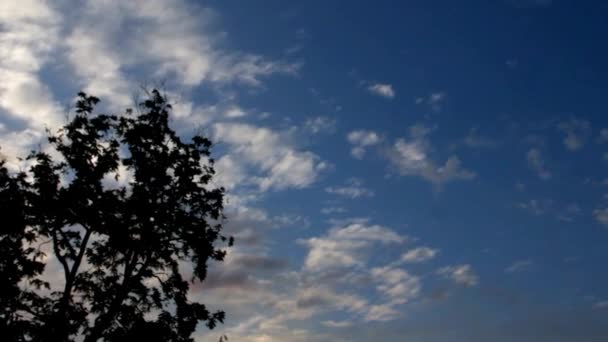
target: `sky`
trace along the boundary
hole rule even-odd
[[[281,1],[223,1],[0,0],[0,152],[14,170],[30,149],[45,146],[45,128],[60,128],[78,91],[83,90],[102,99],[101,110],[119,113],[136,101],[143,87],[160,87],[174,105],[171,126],[185,138],[200,131],[214,140],[218,184],[227,188],[225,230],[237,239],[223,264],[212,264],[207,281],[193,285],[191,298],[227,312],[226,323],[212,331],[200,326],[195,341],[216,341],[224,333],[233,341],[432,341],[608,341],[608,175],[608,105],[605,100],[608,76],[608,49],[606,45],[608,1],[541,0]],[[57,269],[50,265],[46,272],[50,278]]]

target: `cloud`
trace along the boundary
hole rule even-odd
[[[433,259],[439,252],[437,249],[433,249],[428,247],[418,247],[408,251],[402,255],[401,260],[407,263],[419,263]]]
[[[549,180],[552,176],[550,171],[546,170],[545,163],[540,150],[536,148],[532,148],[527,152],[526,157],[528,165],[532,170],[536,172],[539,178],[543,180]]]
[[[212,126],[213,130],[214,141],[230,145],[229,155],[233,158],[231,162],[224,162],[220,159],[217,166],[219,172],[227,171],[238,162],[242,168],[256,173],[258,175],[253,177],[248,173],[248,178],[263,191],[274,189],[279,190],[290,188],[305,188],[314,182],[319,174],[326,166],[315,153],[304,151],[300,151],[290,142],[291,138],[287,132],[276,132],[268,128],[238,123],[217,123]],[[244,180],[244,176],[238,172],[228,179],[234,184]]]
[[[598,222],[603,225],[608,226],[608,208],[598,208],[593,211],[593,215],[597,222]]]
[[[462,144],[467,147],[472,148],[495,148],[498,144],[496,141],[488,137],[480,136],[478,131],[480,130],[476,127],[469,129],[469,134],[463,139]]]
[[[79,87],[102,98],[107,98],[116,109],[131,104],[131,94],[135,84],[142,82],[141,74],[156,79],[162,79],[181,87],[191,87],[202,85],[219,87],[235,83],[258,87],[262,85],[262,78],[276,74],[297,75],[301,64],[278,60],[270,60],[258,55],[225,49],[221,47],[225,35],[217,28],[218,16],[214,11],[185,1],[154,0],[148,1],[96,1],[91,0],[57,7],[54,11],[44,7],[42,2],[32,2],[25,7],[34,9],[30,13],[37,13],[35,18],[11,14],[16,10],[2,11],[8,14],[2,21],[11,19],[24,37],[35,44],[26,42],[26,46],[35,47],[36,54],[28,53],[30,65],[37,65],[36,72],[52,53],[55,62],[74,71]],[[35,31],[27,32],[23,28],[34,26],[28,24],[40,21]],[[69,20],[61,20],[57,13],[70,13]],[[28,25],[14,21],[20,17],[27,21]],[[1,49],[5,51],[23,51],[11,45],[14,49]]]
[[[0,112],[25,123],[28,128],[41,130],[45,127],[55,128],[61,123],[62,115],[62,108],[54,99],[50,91],[40,78],[39,73],[47,63],[51,60],[53,51],[60,40],[60,26],[63,20],[61,14],[44,1],[29,0],[22,2],[3,1],[0,5],[0,59]]]
[[[593,307],[599,309],[603,309],[608,308],[608,300],[601,300],[603,301],[598,301],[593,304]]]
[[[388,266],[376,267],[371,270],[371,275],[376,282],[379,283],[377,290],[384,294],[388,299],[388,304],[392,305],[403,304],[419,296],[421,289],[421,282],[419,277],[411,275],[405,270]]]
[[[380,305],[375,305],[371,306],[365,318],[366,321],[389,321],[395,319],[400,313],[392,307],[394,306],[383,304],[385,305]]]
[[[227,189],[232,190],[249,178],[246,168],[236,156],[230,155],[224,155],[217,160],[215,164],[216,174],[216,182]]]
[[[403,243],[406,238],[385,227],[378,225],[371,225],[364,221],[356,221],[343,226],[338,226],[330,229],[327,235],[323,236],[300,240],[299,243],[309,248],[304,264],[304,268],[308,270],[321,271],[336,268],[359,266],[364,264],[363,258],[367,249],[376,244],[386,245]]]
[[[336,328],[343,328],[350,327],[354,324],[350,321],[338,321],[329,320],[325,321],[322,321],[321,324],[327,327]]]
[[[327,215],[329,215],[339,213],[344,213],[348,211],[345,208],[341,207],[325,207],[321,209],[321,213]]]
[[[298,295],[298,309],[325,308],[337,308],[353,313],[357,317],[365,321],[388,321],[399,317],[402,313],[397,307],[413,300],[419,296],[422,288],[422,283],[419,277],[411,274],[394,263],[382,266],[371,266],[372,258],[376,253],[370,253],[373,249],[381,246],[400,245],[409,239],[383,226],[369,224],[364,218],[339,221],[324,235],[298,241],[309,249],[301,273],[304,286],[300,292],[308,295]],[[353,293],[344,293],[344,290],[336,291],[345,287],[362,291],[368,293],[368,285],[375,285],[375,290],[381,295],[373,302]],[[319,284],[326,284],[320,288]]]
[[[608,142],[608,128],[602,128],[600,131],[600,133],[597,139],[597,142],[602,144]]]
[[[336,120],[325,116],[316,116],[318,117],[308,118],[304,124],[305,129],[314,134],[325,133],[323,132],[329,133],[334,132],[336,124]]]
[[[455,282],[466,286],[471,287],[478,285],[478,276],[474,272],[470,264],[464,264],[462,265],[452,266],[448,266],[441,268],[437,271],[438,274],[450,279]]]
[[[579,119],[571,119],[571,120],[559,123],[558,125],[558,129],[565,134],[563,142],[566,148],[570,151],[577,151],[581,149],[585,144],[587,140],[591,133],[591,125],[588,121]]]
[[[9,131],[0,129],[0,159],[7,162],[6,166],[13,171],[17,171],[21,170],[22,162],[17,158],[25,156],[28,151],[36,144],[42,143],[46,141],[46,138],[40,130],[27,128],[19,131]]]
[[[279,60],[271,60],[259,55],[224,48],[225,34],[217,27],[218,15],[212,10],[184,1],[153,0],[149,1],[85,1],[73,3],[27,0],[18,2],[0,2],[0,77],[3,81],[0,87],[0,112],[6,131],[0,133],[0,143],[4,152],[22,156],[36,141],[29,139],[17,144],[10,140],[16,135],[32,137],[32,132],[41,131],[46,127],[53,129],[64,123],[64,111],[41,78],[45,71],[62,72],[67,78],[57,80],[53,86],[58,88],[69,82],[69,88],[79,88],[102,98],[102,106],[119,111],[133,104],[135,85],[149,79],[163,79],[173,90],[182,91],[202,86],[218,90],[223,103],[232,98],[231,92],[223,90],[228,86],[237,85],[260,87],[264,78],[275,74],[296,75],[302,64]],[[198,125],[222,118],[219,112],[229,118],[242,117],[245,113],[237,104],[203,107],[196,106],[185,98],[175,105],[174,122],[176,127],[191,130]],[[300,153],[285,153],[270,174],[278,174],[281,179],[277,182],[258,179],[264,188],[304,187],[312,181],[306,160],[313,156]],[[222,159],[220,164],[229,165],[233,169],[226,178],[232,185],[244,180],[246,168],[233,159]]]
[[[533,264],[532,260],[526,259],[528,260],[522,260],[516,261],[506,268],[505,271],[507,273],[513,273],[522,272],[528,270]]]
[[[350,294],[346,294],[342,292],[339,293],[325,286],[315,286],[302,289],[298,292],[296,300],[297,307],[303,309],[322,307],[348,311],[351,312],[359,312],[365,309],[367,305],[367,301],[359,296]]]
[[[355,178],[351,178],[346,181],[346,186],[336,187],[329,187],[325,188],[326,192],[355,199],[361,197],[373,197],[374,193],[373,191],[364,187],[361,179]]]
[[[375,131],[365,130],[355,130],[348,133],[347,137],[347,141],[353,146],[351,150],[351,154],[354,158],[358,159],[362,159],[366,152],[366,148],[376,145],[381,142],[381,137]]]
[[[519,63],[520,62],[516,59],[510,59],[505,62],[505,63],[509,68],[514,69],[518,67]]]
[[[371,85],[367,88],[371,93],[385,98],[390,99],[394,98],[396,95],[395,91],[393,89],[392,85],[388,84],[377,83]]]
[[[228,107],[224,113],[225,116],[229,118],[238,118],[246,116],[247,114],[243,109],[238,106],[234,105],[231,105],[233,106]]]
[[[416,104],[425,104],[430,107],[432,111],[436,112],[440,112],[443,106],[443,102],[445,101],[446,95],[444,92],[434,92],[425,97],[420,97],[415,100]]]
[[[558,215],[558,220],[565,222],[572,222],[574,221],[576,216],[581,215],[582,211],[578,204],[574,203],[569,203]]]
[[[553,205],[553,201],[549,199],[538,200],[536,199],[532,199],[525,202],[521,202],[517,203],[518,207],[531,213],[534,215],[539,216],[544,214],[550,210]]]
[[[426,137],[429,133],[430,129],[421,125],[410,126],[410,139],[398,138],[388,152],[388,158],[396,168],[399,174],[406,176],[419,176],[429,181],[435,185],[440,186],[445,183],[456,180],[469,180],[475,178],[475,173],[462,167],[460,159],[456,156],[451,156],[442,164],[437,164],[429,158],[430,142]]]

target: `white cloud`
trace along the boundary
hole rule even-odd
[[[462,167],[460,160],[457,156],[450,156],[443,165],[438,165],[429,158],[428,151],[430,148],[430,143],[426,137],[430,131],[427,127],[418,125],[410,127],[410,139],[398,138],[388,153],[388,158],[396,168],[399,174],[406,176],[418,176],[423,178],[440,187],[444,183],[455,180],[469,180],[475,178],[475,173]]]
[[[334,288],[340,288],[340,296],[336,296],[335,291],[318,291],[318,286],[313,286],[315,296],[309,296],[306,302],[309,307],[313,305],[335,307],[355,313],[365,321],[386,321],[395,319],[403,313],[396,307],[410,302],[419,296],[422,288],[422,283],[419,277],[411,274],[393,264],[385,266],[373,267],[367,272],[367,257],[358,252],[351,255],[359,254],[353,258],[359,261],[355,266],[361,267],[352,268],[350,263],[323,267],[308,268],[306,264],[304,269],[307,274],[325,275],[338,274],[344,275],[333,280]],[[343,230],[335,230],[328,235],[337,242],[352,241],[353,239],[367,241],[371,243],[369,239],[377,239],[372,235],[389,235],[379,239],[383,241],[402,241],[403,239],[389,232],[373,229],[352,226]],[[345,283],[351,288],[360,288],[371,281],[375,285],[376,291],[381,295],[376,302],[370,302],[355,295],[344,293],[342,289]],[[346,273],[342,272],[335,273],[337,267],[351,267]],[[318,284],[320,279],[324,279],[326,284],[329,278],[320,278],[312,278],[311,284]],[[324,256],[332,258],[332,256],[327,254]],[[337,249],[344,250],[338,245]],[[300,299],[298,303],[304,303]]]
[[[318,117],[308,118],[304,124],[305,128],[313,134],[317,134],[325,132],[329,133],[334,132],[336,124],[336,120],[325,116],[316,116]]]
[[[3,154],[16,155],[39,142],[44,137],[40,129],[46,125],[55,127],[63,121],[63,110],[43,81],[42,73],[46,67],[74,78],[53,81],[69,83],[101,98],[102,104],[120,110],[133,103],[131,93],[142,78],[163,79],[176,88],[168,91],[170,100],[180,99],[174,106],[172,123],[181,130],[195,130],[198,125],[206,125],[223,154],[216,161],[217,182],[232,190],[228,196],[226,231],[237,238],[237,248],[230,250],[225,262],[210,274],[207,291],[197,291],[193,296],[210,295],[202,301],[213,307],[226,308],[228,313],[249,312],[250,316],[235,327],[231,340],[248,341],[332,341],[320,335],[301,329],[290,329],[286,321],[307,319],[329,310],[341,310],[363,320],[387,320],[399,315],[395,305],[415,298],[420,290],[420,280],[406,271],[390,267],[373,268],[378,281],[372,284],[385,301],[370,304],[366,288],[359,294],[346,293],[329,281],[311,286],[306,277],[317,278],[322,271],[338,268],[349,268],[349,279],[369,277],[371,247],[402,244],[407,238],[390,229],[361,220],[334,227],[324,235],[301,241],[309,249],[301,271],[285,270],[263,277],[256,272],[268,272],[287,265],[272,258],[259,230],[304,221],[300,216],[273,216],[266,211],[247,206],[260,196],[259,191],[306,187],[315,182],[326,164],[314,153],[300,149],[292,132],[235,122],[248,114],[240,107],[232,90],[226,88],[235,84],[260,87],[264,77],[276,74],[295,75],[301,64],[280,60],[272,60],[256,55],[224,48],[224,34],[215,24],[218,18],[213,11],[181,1],[157,0],[144,1],[92,0],[75,3],[25,0],[18,2],[0,1],[0,78],[0,115],[24,122],[26,128],[13,132],[7,123],[0,121],[0,138]],[[187,93],[200,86],[213,88],[222,99],[215,105],[199,105],[176,94]],[[374,131],[360,131],[348,137],[350,142],[364,151],[352,154],[362,156],[366,148],[376,145],[382,140]],[[334,130],[335,121],[327,117],[315,117],[304,124],[313,133]],[[351,190],[339,191],[349,196],[369,196],[371,191],[354,182]],[[329,326],[347,326],[350,320],[324,322]],[[326,214],[344,212],[342,207],[323,208]],[[120,182],[125,183],[130,176],[126,170],[119,170]],[[258,190],[249,192],[237,188],[242,185],[252,185]],[[389,84],[389,88],[391,97],[396,96]],[[384,88],[382,96],[390,95]]]
[[[331,229],[326,236],[309,238],[309,239],[298,241],[309,248],[308,254],[305,259],[305,269],[310,270],[318,271],[335,268],[350,267],[364,264],[364,254],[367,249],[373,245],[379,243],[384,245],[393,244],[399,244],[404,242],[406,238],[385,227],[377,225],[369,225],[365,221],[355,222],[342,226],[335,227]]]
[[[608,208],[598,208],[593,211],[593,216],[595,217],[596,221],[603,225],[604,225],[608,226]]]
[[[395,310],[393,306],[388,304],[382,304],[378,305],[374,305],[370,307],[365,317],[365,321],[389,321],[394,319],[399,316],[399,311]]]
[[[343,328],[350,327],[354,324],[350,321],[338,321],[329,320],[325,321],[322,321],[321,324],[328,327],[337,328]]]
[[[549,180],[552,176],[551,172],[546,169],[544,160],[540,150],[536,148],[532,148],[527,152],[526,157],[529,167],[536,172],[539,178],[543,180]]]
[[[246,116],[247,114],[243,109],[236,105],[231,105],[233,106],[228,107],[224,114],[226,117],[231,118],[238,118]]]
[[[512,273],[521,272],[529,269],[533,264],[532,260],[527,259],[529,260],[522,260],[516,261],[509,266],[505,270],[506,273]]]
[[[438,274],[448,278],[455,282],[469,287],[476,286],[478,283],[478,276],[474,272],[470,264],[464,264],[462,265],[452,266],[448,266],[441,268],[437,271]]]
[[[242,183],[246,180],[248,176],[247,171],[245,167],[235,156],[231,155],[224,155],[217,160],[215,164],[216,174],[216,182],[227,189],[232,190],[238,185]]]
[[[432,111],[436,112],[440,112],[443,106],[443,102],[445,101],[446,95],[444,92],[434,92],[425,97],[420,97],[415,100],[416,104],[424,104],[428,105],[431,109]]]
[[[401,258],[403,262],[410,263],[418,263],[430,260],[434,258],[439,252],[437,249],[433,249],[428,247],[418,247],[413,249],[412,249],[403,254]]]
[[[20,162],[18,158],[26,156],[33,145],[45,142],[46,140],[43,134],[40,130],[30,129],[29,128],[19,131],[8,131],[0,130],[0,159],[5,160],[7,164],[6,165],[11,171],[19,171],[22,167],[24,162]]]
[[[297,150],[292,144],[288,133],[280,133],[267,128],[247,124],[233,123],[217,123],[213,125],[214,141],[227,144],[231,146],[229,154],[234,162],[226,166],[230,167],[238,161],[243,167],[256,172],[257,176],[250,178],[263,192],[270,189],[303,188],[314,182],[319,172],[324,169],[325,165],[318,156],[310,152]],[[236,173],[232,179],[234,184],[244,180],[244,177],[240,177],[241,173]],[[219,172],[231,172],[222,168],[226,163],[218,165]]]
[[[51,55],[59,40],[59,30],[62,19],[61,14],[44,1],[27,0],[22,2],[6,1],[0,3],[0,56],[0,109],[6,110],[6,114],[18,119],[25,121],[29,128],[42,129],[46,126],[53,128],[57,127],[61,122],[62,114],[61,108],[54,99],[50,91],[41,80],[38,74],[46,63],[51,59]]]
[[[565,222],[572,222],[574,221],[576,216],[581,215],[582,211],[578,204],[574,203],[571,203],[566,206],[557,216],[558,220]]]
[[[201,85],[217,89],[236,83],[260,87],[262,78],[275,74],[296,74],[301,64],[266,59],[262,56],[224,49],[222,45],[225,35],[216,25],[218,17],[212,10],[184,1],[157,0],[124,2],[115,0],[101,1],[90,0],[76,3],[25,0],[21,2],[0,1],[0,77],[4,81],[0,85],[0,114],[7,118],[14,118],[26,124],[21,136],[31,135],[27,130],[41,130],[46,126],[54,129],[63,123],[64,111],[41,79],[40,73],[52,63],[53,71],[59,70],[69,76],[57,82],[65,82],[101,98],[103,106],[119,111],[132,104],[137,83],[152,79],[163,79],[180,91]],[[266,188],[301,187],[311,183],[310,169],[323,164],[304,163],[312,155],[284,153],[271,172],[279,175],[280,180],[257,179]],[[185,100],[175,106],[175,126],[191,130],[201,124],[209,124],[210,117],[219,118],[221,107],[200,108]],[[22,151],[14,151],[19,144],[10,141],[8,133],[2,133],[0,140],[4,153],[24,154],[30,146],[23,146]],[[221,113],[232,118],[242,116],[245,112],[235,104]],[[243,180],[235,170],[230,178]],[[231,99],[231,95],[220,95]]]
[[[319,307],[325,307],[325,309],[330,309],[345,310],[351,312],[359,312],[364,311],[368,303],[368,301],[356,295],[345,293],[344,291],[338,292],[325,286],[315,286],[311,287],[303,288],[298,291],[296,302],[297,307],[301,309],[313,309]]]
[[[373,197],[374,193],[373,191],[364,187],[361,179],[355,178],[351,178],[346,181],[346,186],[334,187],[328,187],[324,190],[329,193],[352,198],[367,197]]]
[[[599,309],[601,309],[608,308],[608,300],[601,300],[603,301],[598,301],[593,304],[593,307]]]
[[[371,275],[375,281],[380,284],[376,288],[388,298],[388,304],[392,305],[403,304],[408,302],[419,295],[421,290],[421,282],[419,277],[411,275],[405,270],[388,266],[383,267],[376,267],[371,270]]]
[[[23,163],[18,161],[17,157],[25,157],[33,145],[46,143],[44,128],[55,129],[63,122],[63,110],[41,78],[39,73],[52,59],[52,54],[59,40],[59,29],[63,19],[61,14],[44,1],[27,0],[22,2],[6,1],[0,2],[0,80],[0,149],[0,157],[6,160],[9,168],[16,171]]]
[[[602,144],[608,142],[608,128],[602,128],[600,131],[600,133],[597,139],[597,142]]]
[[[558,123],[558,129],[566,135],[563,141],[566,148],[571,151],[576,151],[581,149],[585,145],[586,141],[591,133],[591,125],[588,121],[579,119],[572,119],[565,122]]]
[[[67,60],[78,76],[85,90],[98,96],[110,98],[114,106],[122,107],[130,102],[133,85],[142,80],[134,78],[140,72],[158,79],[169,79],[181,86],[190,87],[202,84],[220,86],[234,82],[254,86],[261,86],[261,78],[274,74],[297,74],[300,64],[268,60],[261,56],[234,51],[228,51],[221,48],[223,34],[215,28],[218,16],[211,10],[181,1],[158,0],[144,1],[90,1],[68,8],[77,20],[63,29],[68,34],[64,38]],[[130,26],[137,21],[137,30]],[[127,74],[127,70],[135,71]]]
[[[374,94],[385,98],[390,99],[394,98],[396,95],[395,91],[393,89],[392,85],[388,84],[377,83],[369,86],[367,90]]]
[[[517,203],[518,207],[538,216],[543,214],[550,210],[553,204],[553,201],[549,199],[545,199],[539,200],[535,199],[531,199],[525,202],[521,202]]]
[[[362,159],[365,154],[367,147],[373,146],[378,144],[381,140],[380,136],[376,132],[367,130],[356,130],[350,132],[347,136],[347,141],[354,146],[351,150],[351,155],[358,159]]]
[[[74,28],[66,38],[64,43],[67,48],[66,54],[69,63],[79,78],[79,84],[85,92],[94,94],[110,104],[111,108],[118,110],[130,105],[132,101],[131,94],[133,94],[132,84],[123,73],[122,69],[126,66],[127,61],[123,61],[123,57],[119,54],[119,50],[115,48],[110,30],[94,25],[82,25]],[[120,16],[104,14],[104,17],[120,18]],[[105,25],[111,25],[107,21]],[[102,25],[103,21],[97,25]]]
[[[327,215],[339,213],[344,213],[348,211],[345,208],[341,207],[325,207],[321,209],[321,213]]]
[[[468,147],[473,148],[492,148],[497,146],[497,142],[489,137],[480,136],[478,132],[480,130],[476,127],[469,129],[469,134],[464,138],[462,144]]]
[[[514,69],[519,65],[519,61],[516,59],[510,59],[505,62],[505,63],[509,68]]]

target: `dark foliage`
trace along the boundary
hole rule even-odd
[[[211,186],[210,182],[214,174],[213,160],[210,156],[211,141],[198,135],[184,143],[167,124],[171,107],[155,89],[138,108],[137,114],[130,110],[122,116],[92,114],[98,98],[80,92],[73,119],[55,134],[49,134],[48,143],[57,153],[34,152],[27,158],[32,166],[24,172],[10,173],[4,162],[0,162],[0,211],[3,217],[0,232],[0,336],[3,341],[72,341],[80,337],[86,341],[192,341],[191,335],[201,320],[211,329],[224,319],[224,312],[210,312],[203,304],[190,301],[188,295],[190,281],[205,279],[208,260],[223,260],[225,252],[214,245],[219,240],[231,245],[232,239],[221,235],[221,226],[224,189]],[[62,267],[61,291],[49,291],[49,285],[42,276],[46,261],[54,258]],[[127,184],[108,186],[108,177],[118,177],[120,170],[128,170],[132,176]],[[185,280],[181,262],[193,266],[192,278]],[[53,252],[46,256],[42,251],[46,245]]]

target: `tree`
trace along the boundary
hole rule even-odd
[[[168,119],[171,106],[158,91],[154,89],[138,107],[137,114],[130,109],[120,116],[93,113],[99,99],[79,92],[73,119],[57,132],[49,132],[49,152],[32,152],[27,158],[31,166],[23,172],[10,173],[4,161],[0,161],[0,211],[3,217],[0,234],[0,336],[16,341],[71,341],[80,336],[85,342],[138,340],[157,341],[192,341],[191,335],[200,321],[212,328],[224,319],[224,311],[210,312],[205,306],[188,298],[190,281],[206,279],[208,260],[222,261],[226,251],[215,246],[220,241],[232,246],[232,238],[221,235],[224,188],[212,186],[214,164],[210,154],[211,140],[199,135],[184,143],[169,126]],[[43,272],[52,257],[62,269],[61,290],[51,291]],[[192,265],[191,278],[186,277],[183,265]],[[45,247],[49,247],[52,252],[45,254]],[[124,182],[125,172],[131,176]]]

